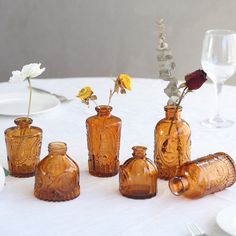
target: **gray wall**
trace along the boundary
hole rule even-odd
[[[94,76],[105,76],[114,75],[120,72],[126,72],[138,77],[157,77],[156,54],[157,37],[156,30],[156,20],[161,17],[165,19],[169,44],[173,50],[177,66],[177,74],[180,78],[186,73],[199,68],[202,38],[206,30],[210,28],[228,28],[236,30],[236,0],[230,0],[134,0],[5,0],[0,0],[0,81],[8,80],[11,71],[16,69],[27,63],[34,62],[41,62],[48,68],[44,76],[49,77]],[[228,83],[236,82],[235,78]]]

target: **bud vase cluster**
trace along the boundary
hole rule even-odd
[[[146,153],[147,147],[142,145],[132,146],[132,156],[120,165],[119,158],[122,121],[119,117],[113,115],[111,103],[114,94],[125,94],[132,89],[132,78],[127,74],[120,74],[113,80],[114,84],[108,92],[107,104],[97,104],[98,98],[93,89],[89,86],[84,87],[78,91],[76,97],[80,99],[82,103],[89,107],[92,102],[95,106],[96,114],[86,119],[88,159],[88,170],[91,175],[99,177],[111,177],[119,173],[119,188],[120,194],[128,198],[141,199],[151,198],[157,196],[159,179],[169,180],[170,191],[175,195],[182,195],[189,198],[198,198],[224,189],[234,184],[236,180],[236,173],[234,161],[229,155],[223,152],[219,152],[191,161],[191,130],[187,122],[181,118],[182,102],[186,95],[200,89],[207,80],[207,74],[200,69],[186,75],[183,83],[179,83],[174,74],[175,63],[167,42],[163,20],[159,24],[160,32],[157,58],[159,69],[159,78],[169,82],[163,92],[168,96],[167,104],[164,108],[166,117],[157,122],[154,132],[154,156],[150,159]],[[11,83],[27,81],[29,89],[29,98],[26,116],[15,119],[16,126],[6,129],[5,134],[9,174],[16,177],[29,177],[35,175],[34,194],[38,199],[49,201],[65,201],[77,198],[80,194],[80,172],[79,167],[75,161],[67,155],[67,144],[61,141],[50,142],[48,146],[48,153],[40,162],[40,157],[43,129],[32,125],[33,121],[30,116],[32,101],[32,88],[31,79],[35,78],[42,74],[45,70],[39,62],[23,66],[21,70],[13,71],[10,79]],[[0,190],[5,177],[3,169],[0,165]]]

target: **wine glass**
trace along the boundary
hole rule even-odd
[[[215,87],[216,97],[216,111],[215,115],[211,118],[202,121],[202,125],[209,127],[221,128],[226,127],[230,127],[234,122],[221,117],[220,112],[220,97],[222,94],[222,89],[225,81],[231,77],[235,73],[236,69],[236,34],[234,31],[221,29],[214,29],[206,31],[203,43],[201,62],[204,71],[208,74],[209,78],[213,81]]]

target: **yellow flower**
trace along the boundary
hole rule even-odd
[[[83,101],[88,100],[86,99],[90,98],[93,93],[92,89],[90,88],[92,87],[87,86],[83,88],[78,92],[77,98],[78,97]]]
[[[120,74],[118,77],[118,79],[122,87],[123,88],[129,90],[131,90],[131,77],[129,75],[125,74]]]

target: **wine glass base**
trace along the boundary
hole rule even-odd
[[[211,118],[203,120],[201,123],[203,126],[211,128],[224,128],[231,127],[234,123],[234,121],[229,120],[217,117],[217,118],[215,117],[213,118]]]

